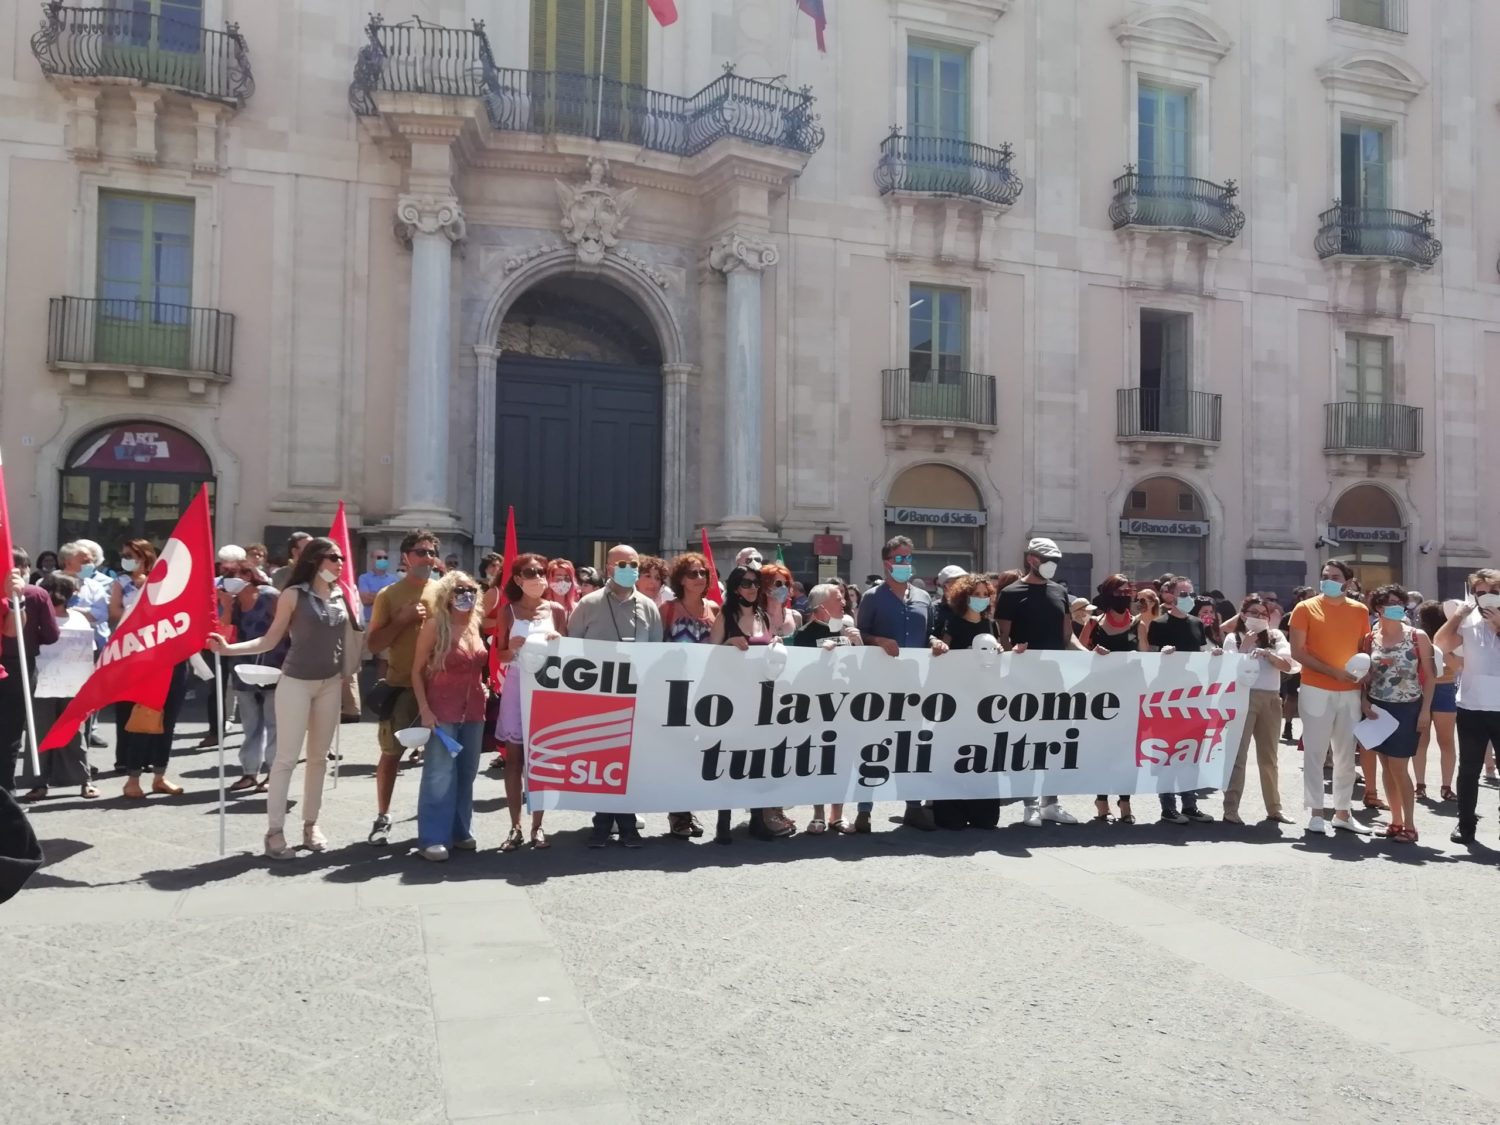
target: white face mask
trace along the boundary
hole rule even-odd
[[[551,590],[559,596],[564,596],[572,589],[572,582],[567,579],[559,579],[551,581],[550,586]]]
[[[327,584],[331,586],[336,584],[339,576],[338,572],[327,568],[321,568],[318,573],[318,577]]]
[[[132,558],[122,558],[121,563],[121,570],[128,574],[133,573],[137,570],[139,564],[137,559]]]
[[[523,579],[519,584],[523,592],[527,597],[536,598],[540,598],[546,589],[546,583],[542,578]]]
[[[1247,631],[1254,633],[1262,632],[1269,628],[1269,622],[1266,618],[1245,616],[1244,621]]]
[[[1037,573],[1046,580],[1052,580],[1056,575],[1058,568],[1058,563],[1053,560],[1045,560],[1037,567]]]
[[[232,595],[236,595],[243,591],[248,584],[245,579],[238,577],[228,577],[223,580],[223,587],[226,593]]]

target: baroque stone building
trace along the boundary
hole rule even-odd
[[[830,0],[827,54],[792,0],[696,0],[660,28],[640,0],[425,0],[373,20],[333,1],[131,0],[97,7],[0,0],[0,202],[6,217],[0,279],[0,436],[18,539],[42,547],[78,534],[163,536],[198,482],[213,483],[218,537],[241,542],[323,527],[342,498],[370,544],[426,523],[456,544],[492,548],[513,504],[524,547],[592,562],[614,540],[670,555],[709,531],[718,549],[779,544],[801,574],[874,572],[880,543],[898,529],[916,538],[922,575],[950,561],[996,569],[1016,562],[1029,535],[1057,538],[1075,589],[1113,570],[1186,572],[1204,585],[1289,589],[1323,557],[1351,558],[1367,583],[1393,578],[1432,591],[1491,556],[1500,407],[1485,376],[1500,371],[1500,205],[1485,190],[1500,154],[1500,80],[1484,49],[1500,41],[1500,8],[1480,0],[1179,0]]]

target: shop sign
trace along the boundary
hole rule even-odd
[[[812,536],[812,545],[813,553],[817,556],[840,556],[843,549],[843,538],[838,535],[824,534]]]
[[[888,523],[899,525],[943,527],[983,527],[987,521],[987,513],[981,510],[932,508],[886,506],[885,518]]]
[[[1404,528],[1347,526],[1334,526],[1329,529],[1329,537],[1340,543],[1398,543],[1406,541],[1406,534]]]
[[[145,423],[137,423],[114,428],[98,434],[74,454],[69,468],[73,470],[102,470],[118,472],[173,472],[211,475],[211,466],[201,447],[188,436],[173,428]]]
[[[1122,534],[1134,536],[1193,537],[1206,537],[1209,530],[1209,523],[1202,521],[1184,521],[1122,518],[1119,524]]]

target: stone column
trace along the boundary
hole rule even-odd
[[[456,199],[403,195],[397,201],[397,236],[411,244],[412,260],[404,448],[395,522],[410,526],[448,527],[456,525],[456,517],[448,503],[449,424],[451,270],[452,248],[466,233],[462,212]]]
[[[724,235],[710,250],[709,266],[725,275],[728,284],[725,323],[725,443],[726,507],[719,533],[726,537],[766,537],[769,533],[762,515],[761,477],[762,459],[763,355],[762,271],[778,263],[780,253],[772,243],[751,235],[734,233]]]
[[[474,347],[476,359],[476,440],[474,542],[475,548],[488,549],[494,547],[496,539],[495,487],[497,470],[497,365],[502,351],[499,347],[480,343]]]
[[[688,519],[690,482],[698,475],[689,468],[691,399],[699,380],[699,369],[695,364],[665,364],[662,368],[664,392],[663,417],[664,470],[663,474],[662,527],[663,553],[668,554],[689,546],[690,525]]]

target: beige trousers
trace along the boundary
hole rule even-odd
[[[339,723],[342,677],[336,676],[317,681],[283,677],[278,682],[275,694],[275,709],[277,733],[276,755],[270,771],[268,794],[268,832],[283,832],[292,775],[306,742],[306,765],[303,800],[299,811],[305,824],[316,823],[320,811],[328,753]]]
[[[1277,692],[1268,690],[1251,690],[1249,712],[1242,734],[1232,775],[1225,793],[1223,807],[1225,816],[1239,816],[1239,805],[1244,789],[1249,746],[1253,737],[1263,799],[1268,816],[1277,816],[1282,812],[1279,788],[1277,755],[1281,716],[1281,702]]]

